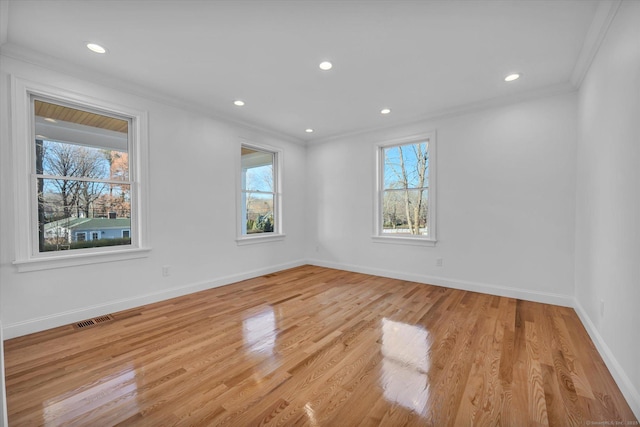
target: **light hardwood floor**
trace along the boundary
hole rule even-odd
[[[338,426],[373,425],[468,426],[585,425],[602,421],[637,426],[637,422],[573,309],[311,266],[305,266],[114,314],[114,321],[78,330],[68,326],[5,341],[9,421],[11,426],[60,425],[111,426],[219,425],[238,426],[281,425]]]

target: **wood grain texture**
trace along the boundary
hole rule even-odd
[[[638,424],[573,309],[311,266],[304,266],[114,314],[114,321],[79,330],[66,326],[6,341],[5,356],[9,422],[11,426],[63,425],[96,426],[262,426],[470,426],[563,426],[607,422],[617,426]]]
[[[62,121],[114,131],[127,134],[128,130],[128,121],[91,112],[42,101],[36,100],[34,103],[34,111],[36,116],[58,121]]]

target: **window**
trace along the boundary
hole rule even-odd
[[[131,239],[121,239],[108,242],[109,238],[100,240],[98,232],[90,232],[91,239],[87,239],[87,233],[76,232],[76,242],[94,242],[90,244],[75,245],[68,240],[66,233],[51,235],[48,230],[93,228],[94,219],[101,219],[102,225],[107,227],[115,225],[117,218],[131,219],[131,186],[129,158],[129,131],[131,119],[96,112],[86,108],[32,95],[34,134],[34,177],[37,183],[38,253],[58,251],[70,244],[70,250],[104,246],[131,245]]]
[[[278,150],[242,144],[241,148],[240,195],[240,211],[239,242],[261,241],[282,237],[281,224],[279,180],[279,162],[282,154]]]
[[[130,230],[122,230],[122,232],[121,236],[124,238],[130,238]]]
[[[434,245],[435,239],[435,134],[428,134],[400,140],[378,146],[378,175],[376,197],[376,241]]]
[[[143,256],[148,249],[144,247],[145,180],[146,166],[144,162],[146,151],[146,113],[117,107],[59,89],[21,80],[13,77],[15,123],[13,137],[16,158],[15,179],[18,194],[16,206],[16,264],[20,271],[25,271],[95,262],[97,257],[113,260]],[[119,236],[116,230],[124,226],[133,230],[128,236]]]

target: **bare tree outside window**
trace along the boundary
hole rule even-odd
[[[241,157],[242,186],[241,190],[242,204],[242,234],[247,235],[261,233],[274,233],[276,224],[275,207],[276,200],[274,167],[275,163],[275,153],[243,146]]]
[[[39,252],[128,244],[132,243],[130,237],[123,238],[122,228],[131,230],[131,185],[129,180],[128,135],[129,122],[125,120],[36,99],[34,103],[35,141],[35,169],[37,182]]]
[[[383,169],[382,212],[382,233],[402,233],[414,235],[428,235],[428,214],[429,164],[429,141],[386,147],[382,149],[384,158]]]

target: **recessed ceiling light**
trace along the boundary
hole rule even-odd
[[[311,133],[315,131],[314,130],[310,128],[309,128],[305,129],[306,134],[307,133]]]
[[[324,61],[319,64],[319,68],[324,71],[326,71],[332,69],[333,66],[331,62],[327,61]]]
[[[55,119],[51,118],[44,118],[45,121],[52,123],[57,123],[57,121]]]
[[[87,48],[96,53],[98,53],[102,54],[106,53],[106,49],[100,45],[93,43],[87,43],[86,46]]]
[[[384,115],[388,114],[392,111],[388,108],[385,108],[381,110],[380,113]]]
[[[505,82],[510,82],[516,80],[520,77],[520,74],[516,73],[512,73],[514,74],[507,75],[504,79]]]
[[[233,105],[240,106],[238,107],[243,106],[245,105],[245,102],[241,100],[235,100]]]

